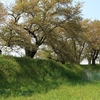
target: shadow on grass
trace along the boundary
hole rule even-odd
[[[7,98],[11,96],[15,97],[22,96],[31,96],[36,93],[46,93],[51,90],[54,89],[58,88],[62,83],[61,79],[54,81],[56,80],[44,81],[34,82],[34,80],[28,79],[23,79],[15,82],[9,83],[0,83],[0,97],[2,97]]]
[[[3,69],[0,68],[0,97],[2,97],[6,98],[10,96],[15,96],[13,97],[20,96],[30,96],[34,94],[35,93],[39,93],[44,92],[46,93],[52,89],[54,89],[58,88],[60,84],[62,84],[63,81],[62,80],[63,77],[61,69],[58,68],[62,67],[57,65],[60,65],[52,61],[40,60],[35,60],[28,58],[16,58],[14,59],[14,64],[12,63],[9,64],[9,67],[8,67],[4,65]],[[9,59],[11,60],[13,59]]]
[[[54,89],[58,88],[61,84],[65,84],[75,86],[78,84],[80,85],[84,85],[88,83],[80,81],[78,80],[81,80],[81,75],[82,69],[78,65],[70,64],[63,65],[59,63],[57,63],[51,60],[47,61],[49,60],[34,59],[23,57],[25,58],[14,58],[12,59],[15,61],[8,65],[10,66],[9,70],[5,70],[7,74],[8,73],[11,73],[8,75],[2,75],[5,74],[3,70],[3,72],[0,72],[0,79],[1,77],[0,84],[0,96],[3,97],[8,98],[6,97],[12,96],[16,97],[17,96],[30,96],[34,94],[35,93],[46,93],[52,89]],[[2,77],[5,76],[4,78]],[[14,62],[14,66],[13,64]]]

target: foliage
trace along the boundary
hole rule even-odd
[[[3,26],[7,17],[7,11],[3,4],[0,2],[0,28]],[[2,43],[3,44],[4,41],[3,40],[1,36],[0,34],[0,47]],[[0,31],[1,33],[1,29]],[[0,49],[1,51],[1,47]]]
[[[82,18],[81,15],[81,3],[73,3],[73,1],[71,0],[66,1],[56,0],[50,0],[52,1],[45,0],[33,1],[31,0],[27,1],[16,0],[16,2],[9,14],[10,18],[9,22],[8,23],[2,30],[1,36],[6,42],[6,44],[4,45],[11,47],[14,45],[18,45],[26,50],[26,55],[31,57],[32,58],[33,58],[39,49],[39,48],[42,44],[45,45],[45,44],[52,47],[53,51],[54,52],[55,52],[59,59],[65,63],[69,61],[77,63],[79,63],[80,59],[78,52],[77,54],[78,49],[76,49],[78,45],[80,45],[78,41],[80,41],[77,39],[81,37],[79,35],[81,32],[81,27],[80,22]],[[63,48],[62,52],[58,49]],[[69,54],[69,51],[74,52],[71,54]],[[65,48],[61,47],[65,44]],[[65,55],[65,53],[66,49],[67,51]],[[57,48],[56,46],[57,44]],[[78,58],[78,62],[77,60]]]
[[[88,59],[89,63],[90,64],[94,64],[95,66],[95,62],[98,58],[99,60],[100,50],[100,46],[99,48],[100,43],[99,38],[100,38],[99,29],[100,25],[100,21],[98,20],[91,21],[90,19],[84,19],[82,20],[81,12],[82,3],[80,2],[75,2],[72,0],[36,0],[22,0],[16,0],[15,5],[12,5],[12,8],[7,12],[9,13],[7,19],[8,17],[7,23],[1,28],[0,33],[0,37],[1,46],[4,47],[4,46],[12,48],[15,46],[18,46],[24,49],[27,57],[28,56],[34,58],[38,55],[40,58],[51,59],[58,61],[64,64],[69,62],[73,63],[78,64],[84,59]],[[48,51],[47,48],[51,48]],[[41,48],[45,47],[45,49]],[[1,15],[3,15],[2,12]]]
[[[5,19],[5,15],[7,15],[7,12],[3,4],[0,2],[0,25]]]
[[[99,33],[100,29],[100,21],[98,20],[93,20],[95,21],[88,20],[86,24],[87,28],[87,30],[84,34],[84,35],[86,39],[87,46],[86,47],[86,52],[84,53],[88,54],[87,58],[91,61],[91,63],[95,65],[95,62],[99,55],[100,49],[100,38],[99,40],[100,36],[100,31]]]

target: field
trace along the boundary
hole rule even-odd
[[[16,97],[12,96],[6,97],[8,98],[1,97],[0,100],[99,100],[100,98],[100,83],[96,82],[92,83],[88,83],[74,82],[71,82],[61,85],[55,89],[53,89],[47,92],[48,93],[43,92],[41,93],[37,93],[29,95],[28,94],[24,96],[25,95],[21,96],[23,95],[20,96],[20,95]]]
[[[57,63],[51,60],[47,60],[33,59],[35,60],[26,57],[22,58],[17,58],[4,56],[0,56],[0,100],[99,100],[100,98],[100,85],[99,81],[83,81],[81,78],[82,70],[87,69],[85,68],[99,69],[100,67],[100,65],[93,66],[87,65],[89,66],[82,66],[73,64],[69,64],[63,65],[59,63]]]

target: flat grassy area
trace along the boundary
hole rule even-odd
[[[90,83],[84,82],[86,83],[81,82],[77,82],[73,81],[75,82],[71,82],[64,84],[60,85],[58,88],[54,89],[51,90],[46,93],[45,92],[32,94],[31,96],[27,95],[23,96],[22,95],[17,97],[11,96],[7,98],[6,97],[4,98],[5,97],[0,98],[0,100],[100,100],[100,83],[98,82]]]
[[[0,59],[0,100],[99,100],[100,96],[99,97],[100,91],[100,83],[98,82],[88,82],[82,81],[81,77],[83,69],[90,69],[94,70],[94,69],[98,70],[100,69],[100,65],[93,66],[87,65],[89,66],[82,66],[73,64],[69,64],[63,65],[59,63],[55,62],[51,60],[32,59],[26,57],[22,58],[13,57],[3,56],[1,54]]]

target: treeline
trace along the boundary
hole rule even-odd
[[[8,9],[4,9],[4,7],[1,3],[0,16],[1,23],[0,37],[1,47],[6,46],[11,48],[14,46],[19,46],[25,50],[26,54],[26,56],[28,56],[32,58],[37,56],[55,60],[64,63],[70,62],[79,64],[83,59],[87,59],[90,65],[91,64],[95,64],[95,60],[100,59],[100,21],[98,20],[83,19],[82,16],[82,12],[81,8],[83,3],[79,2],[75,2],[72,0],[15,0],[15,4],[7,8],[10,8]],[[1,13],[3,8],[5,13]],[[5,17],[5,20],[1,19],[1,18]]]

